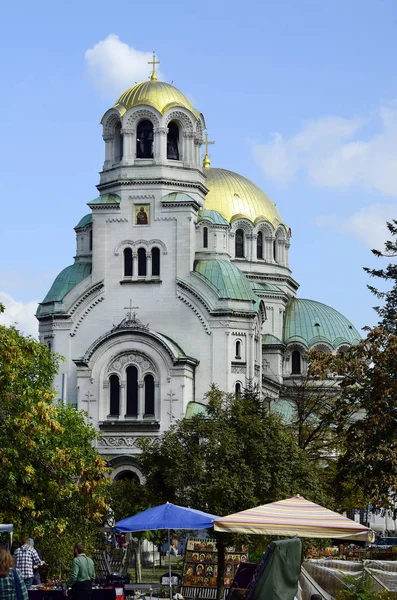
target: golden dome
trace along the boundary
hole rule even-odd
[[[202,170],[206,176],[206,186],[209,190],[205,200],[205,209],[217,211],[230,222],[235,216],[244,217],[255,223],[262,220],[267,220],[276,228],[282,221],[275,204],[259,187],[246,178],[234,172],[228,170],[216,168],[206,168]]]
[[[129,89],[123,93],[115,104],[115,108],[122,109],[122,114],[133,107],[141,105],[149,105],[156,109],[162,114],[171,107],[182,107],[192,112],[198,119],[199,113],[193,107],[191,103],[185,95],[179,90],[170,84],[154,80],[151,80],[139,83]]]

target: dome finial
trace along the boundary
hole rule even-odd
[[[153,57],[152,61],[149,61],[148,64],[152,65],[152,72],[150,78],[151,81],[157,81],[156,66],[156,65],[160,64],[160,61],[156,61],[156,55],[154,51],[153,52]]]
[[[205,147],[205,153],[203,161],[203,168],[209,168],[210,166],[210,159],[208,151],[208,146],[211,145],[215,144],[215,141],[208,141],[208,133],[205,133],[205,141],[204,139],[203,144]]]

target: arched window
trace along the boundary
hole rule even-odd
[[[152,262],[152,276],[155,277],[159,277],[160,275],[160,252],[159,248],[155,247],[156,248],[152,248],[151,252]]]
[[[257,235],[257,259],[263,259],[263,234],[260,230]]]
[[[237,340],[235,346],[235,358],[237,359],[241,359],[241,341]]]
[[[132,249],[130,248],[125,248],[124,251],[124,276],[132,276],[133,274],[133,268]]]
[[[114,141],[114,158],[115,162],[119,162],[122,160],[123,156],[123,136],[121,132],[121,123],[117,123],[116,128],[115,126]]]
[[[278,262],[277,249],[277,243],[275,239],[273,242],[273,258],[275,262]]]
[[[167,141],[167,159],[175,160],[179,160],[179,129],[177,125],[174,121],[171,121],[168,126]]]
[[[119,379],[117,375],[111,375],[109,379],[110,389],[110,410],[109,412],[110,416],[119,416],[120,412],[120,388]]]
[[[137,158],[153,158],[153,124],[148,120],[144,120],[139,123],[137,130],[137,145],[136,154]]]
[[[241,383],[239,382],[238,381],[235,385],[235,394],[237,398],[240,398],[241,396]]]
[[[205,227],[203,229],[203,246],[204,248],[208,248],[208,229],[209,228]]]
[[[241,228],[236,231],[235,238],[235,257],[238,258],[244,258],[244,232]]]
[[[92,228],[89,233],[89,250],[92,251],[93,245],[93,235]]]
[[[138,257],[138,276],[146,276],[147,272],[146,263],[146,250],[143,248],[139,248],[137,253]]]
[[[292,365],[292,371],[291,369],[292,374],[301,374],[301,354],[298,350],[294,350],[292,353],[291,357]]]
[[[145,402],[144,411],[145,416],[154,416],[155,412],[155,392],[154,377],[149,374],[144,377],[145,398]]]
[[[136,417],[138,414],[138,372],[136,366],[130,366],[126,369],[127,389],[127,407],[126,416],[131,416]]]

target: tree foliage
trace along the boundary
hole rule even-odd
[[[340,426],[342,420],[347,421],[351,415],[347,412],[342,414],[339,400],[340,392],[338,381],[334,379],[322,380],[313,376],[309,369],[307,376],[300,377],[299,382],[282,386],[281,397],[287,398],[292,408],[292,414],[290,424],[291,429],[294,433],[296,442],[301,449],[305,450],[309,459],[315,461],[329,462],[335,456],[335,452],[339,451],[343,432]]]
[[[374,286],[367,286],[377,298],[384,301],[384,305],[373,307],[380,318],[379,324],[383,327],[387,329],[390,333],[397,334],[397,263],[391,262],[383,269],[381,268],[377,269],[363,268],[371,277],[377,278],[385,282],[393,282],[391,290],[385,292],[381,291]],[[396,239],[392,239],[385,242],[385,247],[383,252],[373,249],[372,252],[378,258],[397,258],[397,243]],[[387,222],[387,226],[392,238],[396,238],[397,234],[397,220],[391,222]]]
[[[338,430],[344,429],[345,447],[338,460],[335,492],[347,501],[353,496],[362,502],[369,501],[376,507],[388,507],[392,501],[397,500],[397,438],[396,434],[397,412],[397,336],[391,334],[383,328],[378,327],[369,332],[366,339],[348,349],[342,354],[335,355],[320,353],[311,353],[311,369],[314,375],[326,380],[330,376],[338,377],[341,391],[338,402],[340,418]]]
[[[23,336],[16,328],[0,326],[0,521],[14,523],[17,537],[26,533],[33,537],[43,551],[45,546],[54,550],[62,534],[62,546],[67,539],[75,540],[91,535],[104,518],[107,508],[104,495],[107,486],[105,462],[92,445],[97,435],[93,427],[85,423],[85,413],[76,411],[73,407],[55,403],[52,383],[60,358],[32,338]]]
[[[321,487],[317,471],[310,462],[304,450],[297,447],[291,432],[286,429],[278,415],[269,413],[257,399],[256,394],[249,393],[240,398],[223,393],[213,384],[207,396],[207,415],[196,415],[189,420],[184,419],[176,423],[158,439],[143,441],[141,445],[143,452],[140,458],[140,463],[147,480],[146,486],[157,503],[164,501],[171,501],[184,506],[189,506],[219,515],[224,515],[268,502],[279,500],[297,494],[302,494],[315,501],[321,500]]]

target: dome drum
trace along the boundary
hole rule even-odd
[[[104,170],[121,165],[136,165],[141,163],[142,159],[152,161],[148,164],[167,164],[189,168],[199,168],[202,134],[205,124],[203,116],[195,110],[189,100],[178,90],[169,84],[156,81],[148,81],[135,86],[123,94],[112,109],[105,114],[101,122],[103,126],[103,136],[106,144]]]

